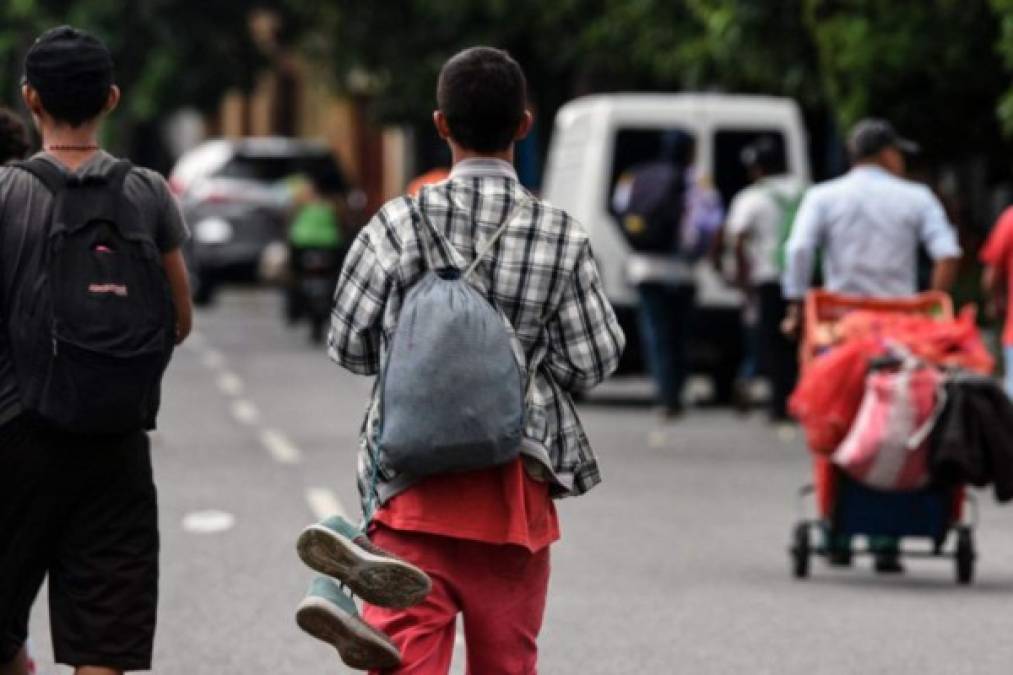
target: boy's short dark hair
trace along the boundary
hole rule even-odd
[[[56,120],[76,127],[98,116],[105,106],[113,83],[113,62],[109,50],[98,38],[69,26],[62,26],[45,31],[30,48],[25,60],[25,82],[38,92],[44,109]]]
[[[437,90],[438,107],[446,118],[452,138],[463,147],[478,152],[496,152],[505,150],[511,145],[526,110],[526,80],[518,63],[505,51],[481,46],[461,51],[445,63],[440,72]]]
[[[8,108],[0,107],[0,164],[24,158],[30,147],[26,126],[20,117]]]

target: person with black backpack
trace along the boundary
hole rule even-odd
[[[521,185],[512,164],[514,143],[527,135],[532,123],[522,69],[505,51],[477,46],[451,57],[439,73],[435,126],[452,150],[453,166],[448,180],[423,187],[416,198],[402,197],[386,203],[354,240],[337,286],[329,342],[330,357],[351,372],[378,377],[360,442],[359,487],[368,530],[362,531],[338,516],[313,525],[300,538],[299,552],[305,562],[320,573],[296,613],[305,631],[336,646],[344,662],[357,668],[410,673],[447,673],[454,648],[456,618],[462,614],[469,672],[523,674],[537,671],[537,639],[546,605],[551,544],[561,536],[553,498],[582,495],[601,481],[598,465],[570,394],[596,385],[615,369],[626,341],[602,285],[586,231],[565,212],[537,199]],[[357,593],[366,603],[361,617],[349,593]]]
[[[684,411],[683,392],[688,373],[687,343],[696,292],[693,264],[707,252],[723,221],[724,213],[719,192],[699,176],[693,164],[696,143],[692,137],[680,131],[668,131],[661,136],[658,158],[631,166],[619,176],[613,191],[612,210],[620,221],[632,250],[626,272],[629,281],[639,291],[638,324],[641,349],[647,368],[655,383],[662,416],[667,419],[677,418]]]
[[[161,176],[101,151],[97,139],[100,122],[119,102],[111,54],[97,38],[65,25],[42,34],[27,53],[22,95],[42,138],[42,153],[0,171],[0,675],[23,674],[28,669],[24,651],[30,608],[46,574],[49,578],[50,621],[56,661],[74,667],[78,675],[103,675],[149,669],[156,618],[159,536],[147,430],[154,429],[159,406],[161,378],[175,347],[191,330],[191,308],[181,245],[189,235],[178,206]]]

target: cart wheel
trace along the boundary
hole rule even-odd
[[[956,569],[957,583],[965,585],[970,584],[973,579],[974,568],[976,555],[973,538],[973,534],[970,528],[965,526],[961,526],[957,530]]]
[[[812,548],[810,540],[810,535],[809,524],[805,522],[801,522],[794,528],[792,546],[790,550],[792,561],[792,568],[794,577],[799,578],[804,578],[808,576],[809,570],[809,560],[812,553]]]

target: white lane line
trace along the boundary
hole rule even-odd
[[[661,448],[666,446],[668,438],[666,432],[662,430],[652,430],[648,435],[648,445],[652,448]]]
[[[454,650],[454,656],[452,660],[452,666],[448,675],[465,675],[465,666],[466,658],[464,654],[466,646],[465,641],[460,623],[459,622],[455,633]]]
[[[300,462],[302,458],[302,454],[299,448],[292,443],[282,432],[274,429],[263,429],[260,434],[261,442],[276,461],[283,464],[295,464]]]
[[[185,531],[196,534],[210,534],[223,532],[232,528],[236,522],[233,514],[218,510],[204,510],[187,513],[182,520],[182,526]]]
[[[216,369],[223,367],[225,361],[223,355],[217,350],[213,349],[209,349],[204,352],[202,359],[202,362],[207,368]]]
[[[218,377],[217,382],[219,389],[225,394],[229,396],[237,396],[241,394],[243,390],[243,383],[240,377],[235,373],[225,370]]]
[[[306,498],[309,506],[315,517],[322,519],[335,515],[339,515],[347,518],[346,512],[335,494],[328,488],[312,487],[306,489]]]
[[[233,401],[231,408],[233,416],[236,420],[244,424],[251,425],[256,424],[259,418],[259,412],[257,408],[251,401],[244,399],[238,399]]]

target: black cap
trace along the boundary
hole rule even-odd
[[[25,81],[41,94],[72,94],[77,91],[89,92],[99,88],[107,88],[113,84],[113,61],[110,51],[98,38],[69,26],[61,26],[47,31],[39,37],[28,51],[25,61]]]
[[[889,147],[894,147],[906,153],[913,154],[919,152],[920,148],[918,144],[899,135],[891,123],[886,120],[878,118],[866,118],[855,124],[850,133],[847,145],[849,153],[853,159],[862,159],[870,157]]]

